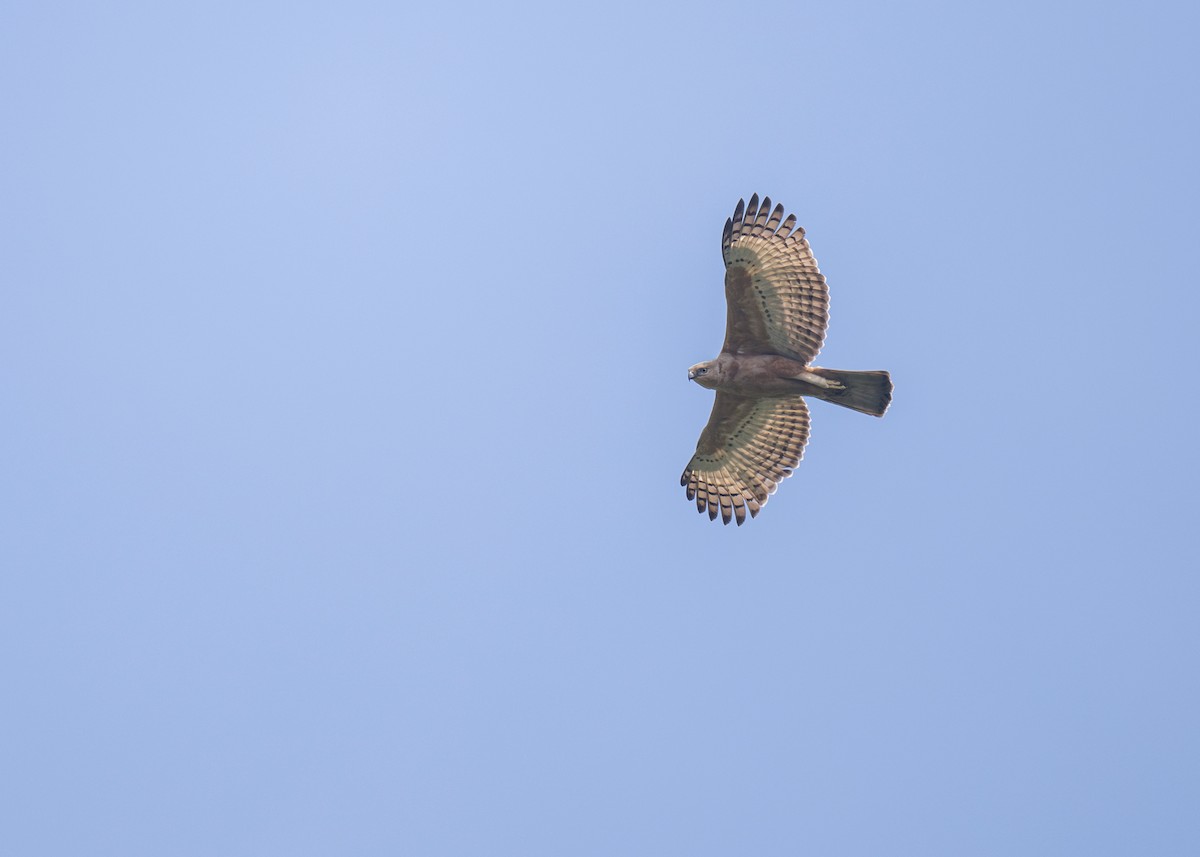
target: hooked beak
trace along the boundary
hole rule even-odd
[[[696,376],[696,374],[694,370],[689,369],[688,372],[688,380],[694,380]]]

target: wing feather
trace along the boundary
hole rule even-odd
[[[828,289],[801,227],[797,226],[794,214],[783,218],[784,207],[777,204],[772,211],[770,199],[753,195],[747,205],[740,200],[731,219],[726,222],[722,238],[722,251],[726,266],[727,328],[723,350],[732,353],[776,353],[808,363],[817,355],[823,343],[828,323]]]
[[[718,391],[709,420],[699,439],[696,451],[680,478],[689,500],[695,500],[699,513],[707,512],[711,521],[720,515],[724,524],[734,520],[740,527],[748,513],[754,518],[782,480],[791,474],[800,461],[809,433],[809,415],[804,399],[799,396],[776,398],[749,398]]]

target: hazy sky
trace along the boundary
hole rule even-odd
[[[0,851],[17,855],[464,855],[703,855],[1193,855],[1200,852],[1200,558],[1197,546],[1198,16],[1194,4],[1012,3],[198,4],[10,4],[0,15],[0,417],[0,721]],[[807,458],[754,522],[728,529],[697,514],[677,482],[712,405],[685,368],[717,354],[725,327],[719,235],[737,200],[757,191],[795,211],[831,284],[832,322],[821,365],[893,372],[896,401],[883,421],[816,402]]]

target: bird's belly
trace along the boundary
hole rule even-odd
[[[809,385],[796,380],[796,376],[803,372],[806,367],[798,361],[776,355],[737,355],[736,360],[736,371],[724,373],[723,383],[717,387],[736,394],[758,396],[782,396],[808,392]]]

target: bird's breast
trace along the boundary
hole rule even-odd
[[[793,395],[798,392],[795,376],[805,369],[804,363],[778,355],[742,355],[723,355],[721,359],[722,369],[717,389],[741,395],[756,396],[772,396]]]

